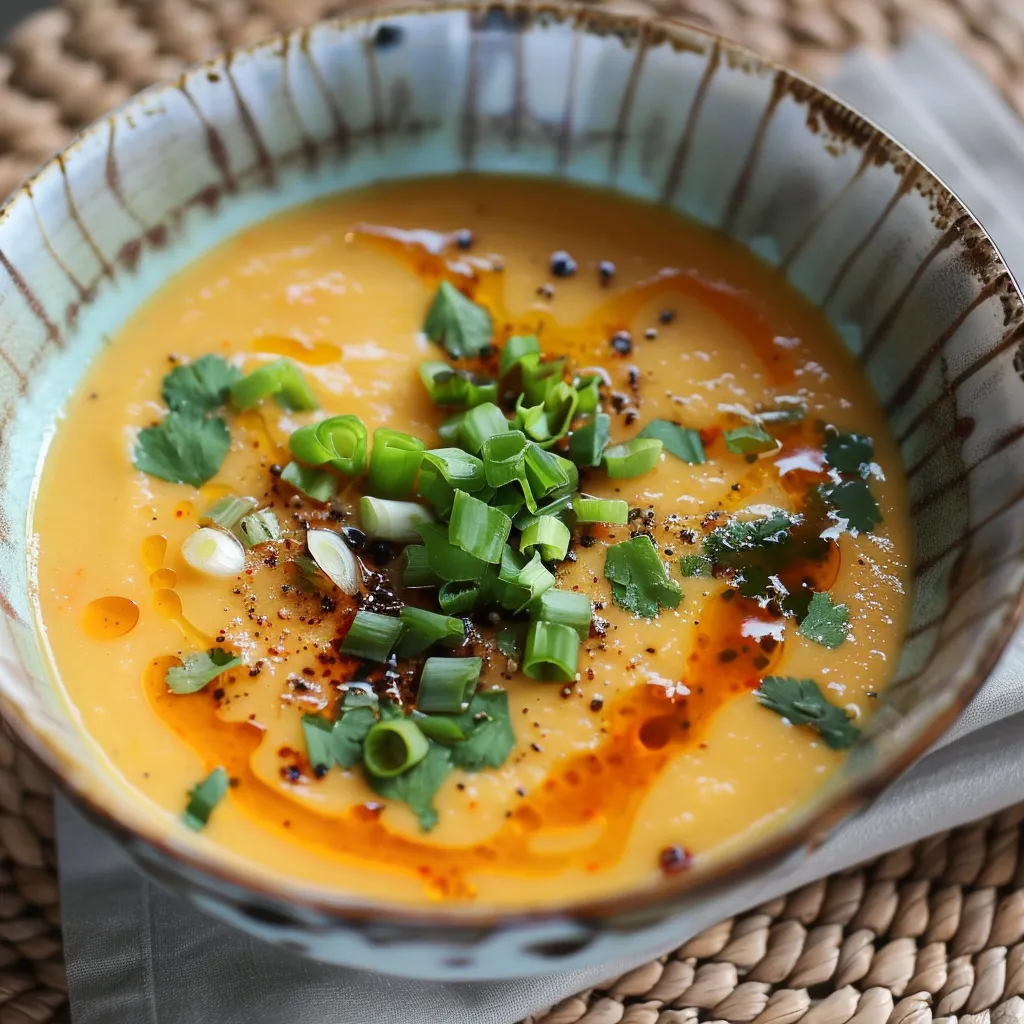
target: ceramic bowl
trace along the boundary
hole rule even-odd
[[[830,829],[921,753],[962,708],[990,670],[1019,618],[1024,570],[1024,388],[1019,371],[1023,300],[994,246],[961,203],[912,156],[858,114],[796,75],[701,30],[592,9],[511,3],[482,7],[444,5],[331,22],[228,56],[142,95],[86,132],[11,199],[0,215],[0,696],[4,717],[88,813],[117,836],[143,869],[205,911],[263,938],[335,963],[438,979],[499,978],[645,960],[752,902]],[[240,228],[290,206],[373,181],[469,170],[555,177],[613,188],[714,225],[778,267],[812,303],[822,307],[871,380],[898,439],[909,480],[916,539],[913,612],[895,679],[878,714],[836,779],[774,837],[722,863],[617,899],[532,914],[496,914],[479,907],[407,910],[314,890],[229,863],[215,849],[169,832],[152,810],[124,798],[123,785],[99,770],[97,754],[76,728],[47,665],[31,597],[33,537],[26,532],[34,478],[56,414],[99,347],[170,274]]]

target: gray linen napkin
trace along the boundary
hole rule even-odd
[[[75,1024],[409,1024],[511,1024],[526,1015],[635,965],[628,962],[604,964],[598,969],[511,982],[454,985],[413,982],[316,964],[273,950],[209,920],[139,877],[115,844],[92,828],[64,801],[57,802],[65,945]],[[961,195],[993,235],[1011,267],[1024,267],[1024,231],[1015,211],[1023,205],[1024,130],[981,75],[944,41],[922,33],[888,61],[862,51],[848,56],[829,86],[906,143]],[[986,686],[947,735],[887,795],[798,866],[751,878],[735,891],[733,913],[917,839],[976,819],[1024,798],[1024,633],[1018,635]]]

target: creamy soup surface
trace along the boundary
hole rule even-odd
[[[637,889],[774,828],[834,773],[885,685],[898,653],[907,601],[909,532],[900,460],[871,390],[824,320],[773,271],[726,238],[655,208],[560,184],[473,177],[387,185],[292,211],[237,235],[168,283],[102,352],[65,410],[44,465],[33,516],[39,623],[69,701],[113,769],[174,828],[260,868],[322,887],[395,901],[537,906]],[[450,453],[428,471],[415,446],[396,487],[435,518],[435,551],[373,536],[359,499],[372,492],[352,420],[328,441],[300,427],[343,414],[361,418],[372,458],[377,428],[388,428]],[[521,432],[523,448],[554,480],[527,474],[494,488],[486,454],[431,397],[420,364],[446,361],[466,376],[426,375],[438,398],[459,404],[491,396],[504,413],[495,433]],[[442,713],[416,711],[424,659],[480,658],[461,697],[439,696]],[[366,611],[401,620],[403,605],[455,618],[441,644],[407,626],[383,640],[363,635]],[[232,496],[270,532],[245,550],[240,523],[208,521]],[[320,407],[304,411],[272,382],[292,369]],[[493,387],[509,337],[528,354]],[[469,467],[473,492],[448,483],[436,465]],[[194,392],[164,384],[173,371],[192,365]],[[483,567],[450,571],[452,541]],[[294,481],[332,491],[326,502],[298,493]],[[203,525],[221,536],[207,549],[193,539]],[[326,555],[308,531],[331,531]],[[337,458],[315,468],[318,442]],[[561,497],[550,529],[536,521]],[[272,387],[247,375],[269,365]],[[453,496],[469,522],[453,527]],[[565,608],[550,600],[555,591],[576,595]],[[356,586],[335,583],[355,563]],[[663,444],[627,444],[642,432]],[[538,515],[522,504],[531,487]]]

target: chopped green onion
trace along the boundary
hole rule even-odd
[[[412,657],[424,652],[435,643],[444,643],[448,645],[457,645],[465,639],[465,625],[461,619],[406,605],[399,613],[404,629],[396,650],[398,657]]]
[[[531,511],[536,509],[536,501],[549,495],[555,496],[566,491],[572,491],[577,487],[579,479],[578,470],[572,462],[531,443],[526,450],[525,459],[525,468],[526,476],[534,502]],[[530,498],[528,494],[527,503],[530,507]]]
[[[281,478],[301,494],[320,503],[325,503],[331,500],[337,493],[338,481],[331,473],[325,470],[307,467],[298,462],[293,461],[287,464],[281,472]]]
[[[320,570],[346,595],[353,596],[359,591],[361,576],[356,558],[342,537],[336,532],[326,529],[312,529],[307,531],[306,540],[310,555]]]
[[[419,710],[425,713],[456,714],[464,710],[476,689],[482,668],[482,659],[477,657],[451,658],[431,657],[425,661],[420,679],[416,705]]]
[[[578,397],[577,412],[581,415],[592,415],[598,411],[600,404],[600,387],[602,383],[602,376],[594,374],[576,378],[573,385],[577,391]]]
[[[628,503],[624,500],[577,497],[573,502],[573,506],[578,523],[603,523],[611,525],[626,525],[628,521]]]
[[[437,524],[428,523],[420,526],[419,530],[425,546],[430,567],[445,581],[464,581],[481,579],[489,563],[450,542],[448,528]]]
[[[488,592],[489,577],[485,575],[483,579],[479,579],[460,581],[446,581],[441,585],[438,595],[438,603],[444,613],[449,616],[464,615],[474,611]]]
[[[473,455],[456,448],[432,449],[424,453],[419,482],[419,494],[434,506],[441,515],[446,516],[451,512],[457,490],[478,493],[487,486],[483,463]]]
[[[511,659],[518,659],[522,652],[523,636],[521,629],[514,626],[503,626],[496,631],[496,645],[500,653]]]
[[[679,561],[681,574],[685,577],[692,578],[712,578],[712,568],[713,564],[711,558],[703,555],[685,555],[680,557]]]
[[[543,593],[554,586],[554,577],[543,564],[539,552],[535,552],[529,561],[506,544],[498,576],[492,584],[495,597],[504,608],[516,613],[523,611],[528,605]]]
[[[514,412],[515,416],[515,427],[532,440],[538,442],[547,441],[551,436],[548,419],[543,403],[532,406],[528,406],[525,401],[525,396],[521,394],[517,400]]]
[[[388,428],[379,428],[374,431],[373,446],[369,462],[369,489],[375,496],[390,499],[403,499],[413,495],[425,445],[422,440],[410,434]]]
[[[420,539],[418,527],[424,523],[436,521],[430,510],[415,502],[391,500],[364,495],[360,500],[359,508],[361,522],[364,530],[370,537],[401,543],[418,543]]]
[[[321,775],[333,766],[335,759],[333,737],[334,723],[320,715],[304,714],[301,721],[303,734],[305,741],[308,761],[315,774]]]
[[[413,589],[439,586],[442,581],[430,566],[426,548],[423,544],[410,544],[404,548],[399,560],[399,569],[404,587]]]
[[[520,550],[523,554],[530,555],[536,550],[544,561],[562,561],[566,556],[571,538],[571,530],[555,516],[542,516],[522,531],[520,542]]]
[[[206,825],[214,809],[226,795],[229,784],[229,778],[224,768],[218,766],[203,780],[188,792],[189,800],[183,815],[183,822],[194,831],[201,831]]]
[[[499,375],[502,379],[514,368],[520,364],[524,357],[535,355],[539,357],[541,349],[537,336],[513,336],[508,339],[501,352],[499,367]]]
[[[530,358],[525,358],[520,363],[522,371],[522,392],[528,405],[535,405],[544,403],[550,394],[564,378],[567,359],[561,358],[542,363]]]
[[[607,448],[604,453],[603,460],[608,476],[617,479],[634,477],[650,471],[659,461],[663,447],[661,439],[635,438],[629,441]]]
[[[246,548],[250,549],[261,544],[280,540],[282,535],[279,522],[273,510],[265,509],[244,517],[239,523],[237,532]]]
[[[182,554],[186,562],[197,571],[210,576],[236,576],[245,570],[245,551],[238,539],[234,535],[218,529],[207,527],[201,527],[188,536],[182,546]]]
[[[231,386],[231,402],[238,410],[253,409],[262,399],[273,396],[282,407],[290,411],[310,411],[318,408],[319,404],[298,366],[290,360],[282,358],[267,364],[241,378]]]
[[[757,423],[738,427],[723,434],[727,449],[731,452],[738,454],[756,454],[773,451],[779,446],[776,440]]]
[[[537,508],[535,512],[531,512],[527,509],[522,510],[516,517],[513,525],[522,532],[535,523],[542,517],[556,517],[564,521],[566,516],[574,509],[574,495],[569,492],[551,500],[546,505]]]
[[[453,743],[465,741],[467,737],[460,725],[453,718],[437,715],[427,715],[420,712],[413,712],[412,719],[427,738],[440,743]]]
[[[423,331],[434,342],[441,343],[452,358],[480,356],[490,345],[493,331],[491,317],[488,311],[462,294],[450,282],[442,281],[439,285],[424,324]]]
[[[499,510],[512,519],[523,509],[525,501],[523,490],[513,482],[497,488],[489,501],[490,507]]]
[[[455,496],[449,527],[448,539],[450,543],[484,562],[498,564],[501,560],[502,552],[512,526],[511,519],[501,511],[493,508],[464,491],[458,491]]]
[[[489,438],[506,433],[510,428],[509,423],[497,405],[488,402],[476,406],[466,412],[460,424],[459,437],[463,448],[474,454],[478,454],[484,444]]]
[[[363,748],[363,759],[365,767],[371,774],[380,778],[390,778],[407,772],[426,757],[430,749],[429,742],[413,720],[407,718],[382,720],[374,724],[366,735]]]
[[[550,439],[545,445],[550,446],[567,434],[577,410],[578,402],[578,395],[575,389],[563,381],[559,381],[549,392],[545,400],[544,405]]]
[[[699,433],[691,428],[686,428],[665,419],[655,419],[646,424],[636,437],[661,440],[666,452],[681,460],[691,464],[703,464],[706,460],[706,455]]]
[[[447,418],[438,428],[438,436],[445,446],[454,446],[459,443],[461,422],[465,415],[465,411],[460,411]]]
[[[335,470],[349,476],[360,475],[367,466],[368,434],[365,424],[360,417],[349,414],[330,417],[318,423],[305,426],[293,432],[289,439],[290,450],[296,458],[311,466],[331,465]]]
[[[525,481],[525,458],[528,442],[522,431],[510,430],[506,432],[494,435],[483,442],[481,453],[486,482],[491,486],[500,487],[518,481]]]
[[[360,609],[356,614],[340,647],[342,653],[366,660],[385,663],[403,632],[403,622],[397,617],[367,611]]]
[[[521,667],[524,675],[531,679],[546,682],[572,682],[576,677],[580,640],[575,628],[560,623],[537,620],[532,623],[527,631],[525,649]]]
[[[198,521],[200,526],[217,526],[232,533],[243,518],[256,510],[258,504],[253,498],[245,497],[225,496],[214,503],[201,515]]]
[[[593,467],[600,466],[603,453],[609,442],[610,428],[610,417],[604,413],[597,413],[571,433],[569,440],[569,457],[576,465]]]
[[[536,620],[568,626],[575,630],[581,642],[589,638],[593,609],[590,598],[584,593],[565,590],[549,589],[530,605],[529,611],[532,617]]]
[[[431,401],[440,406],[467,409],[485,403],[494,403],[497,399],[497,382],[466,371],[453,369],[449,364],[439,361],[429,361],[420,364],[420,375]]]

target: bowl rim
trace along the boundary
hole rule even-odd
[[[250,863],[212,843],[183,842],[167,824],[132,808],[132,801],[103,802],[99,775],[68,755],[51,733],[38,730],[31,720],[31,710],[0,678],[0,714],[27,748],[41,761],[60,789],[105,830],[144,852],[147,846],[189,871],[188,884],[221,901],[226,883],[258,901],[285,902],[334,919],[374,921],[398,926],[473,930],[570,919],[587,922],[644,915],[660,920],[684,909],[688,897],[709,898],[753,872],[770,869],[788,856],[818,846],[836,826],[849,819],[916,761],[956,719],[989,676],[1024,618],[1024,585],[998,614],[998,628],[949,706],[932,717],[916,739],[869,776],[837,792],[830,802],[801,817],[799,809],[766,835],[749,843],[731,843],[709,865],[606,895],[520,909],[492,905],[389,903],[350,892],[306,884]],[[494,10],[535,21],[547,18],[572,23],[574,34],[597,30],[637,39],[645,37],[706,53],[716,46],[754,72],[784,76],[800,88],[803,101],[824,101],[845,115],[852,115],[894,154],[923,170],[942,196],[953,201],[981,239],[988,243],[1019,304],[1024,306],[1024,296],[1010,268],[980,222],[952,189],[910,150],[851,105],[803,75],[719,33],[673,17],[595,7],[573,0],[443,0],[429,6],[396,5],[333,16],[221,54],[185,69],[177,84],[227,67],[240,54],[254,57],[266,51],[280,56],[290,39],[329,29],[350,32],[395,18],[440,17],[461,13],[483,15]],[[139,108],[177,83],[152,84],[77,133],[0,205],[0,223],[18,201],[31,198],[34,183],[110,120]],[[35,613],[28,624],[37,644],[44,642],[43,626]],[[20,658],[13,663],[24,672]]]

